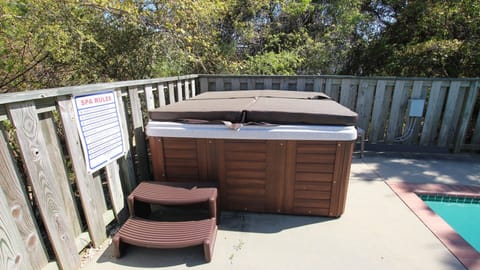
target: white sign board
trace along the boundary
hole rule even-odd
[[[76,112],[77,124],[87,165],[88,172],[92,173],[105,166],[111,162],[119,158],[125,154],[125,141],[122,130],[121,123],[121,118],[119,114],[117,97],[114,91],[104,92],[87,95],[74,96],[74,104]]]

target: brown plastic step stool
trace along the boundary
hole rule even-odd
[[[114,256],[120,258],[125,248],[125,244],[129,244],[139,246],[150,248],[181,248],[199,245],[203,245],[205,262],[211,262],[217,231],[217,226],[214,218],[196,221],[168,222],[162,222],[133,217],[128,220],[115,235],[112,240],[114,247]]]
[[[211,262],[216,235],[218,229],[216,221],[217,213],[217,189],[200,187],[186,188],[166,185],[160,182],[141,182],[128,197],[128,205],[130,209],[131,216],[115,235],[112,240],[114,247],[114,256],[121,257],[127,244],[151,248],[180,248],[198,245],[203,245],[205,261]],[[177,205],[187,205],[203,202],[208,202],[210,215],[211,217],[207,219],[192,221],[180,221],[170,222],[151,220],[135,216],[137,211],[147,212],[146,207],[150,204]]]
[[[210,217],[218,220],[217,207],[217,201],[218,193],[216,188],[208,187],[198,187],[191,183],[184,184],[180,186],[173,186],[168,183],[152,181],[152,182],[141,182],[128,197],[128,206],[132,217],[135,216],[145,216],[148,211],[146,208],[148,204],[175,205],[185,205],[206,202],[208,202],[209,207]],[[142,215],[136,215],[135,212],[142,212]]]

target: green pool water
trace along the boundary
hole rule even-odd
[[[419,195],[429,207],[441,217],[460,235],[471,245],[478,251],[480,252],[480,198],[463,198],[443,196]]]

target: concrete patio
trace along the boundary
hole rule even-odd
[[[432,183],[474,185],[480,185],[480,155],[417,154],[397,153],[367,153],[362,160],[355,155],[352,164],[346,211],[343,216],[337,219],[313,217],[227,212],[222,213],[213,259],[211,263],[204,263],[202,248],[198,247],[176,250],[159,250],[134,247],[129,247],[125,256],[120,259],[114,258],[111,246],[106,242],[103,248],[93,251],[85,262],[83,269],[182,269],[186,268],[197,269],[368,269],[466,269],[405,205],[385,183],[386,180],[403,181],[415,183]]]

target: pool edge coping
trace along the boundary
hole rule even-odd
[[[439,216],[427,206],[417,193],[432,193],[458,196],[464,194],[468,196],[480,194],[480,186],[449,185],[441,184],[416,184],[390,180],[385,182],[394,192],[424,224],[442,243],[467,269],[480,269],[480,254],[467,242],[447,223]]]

